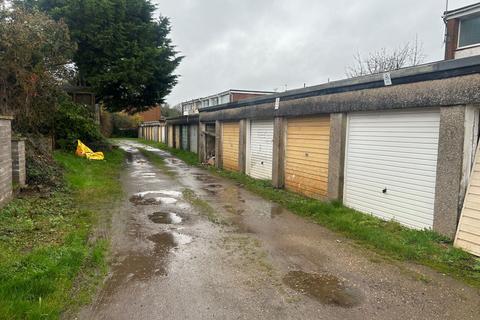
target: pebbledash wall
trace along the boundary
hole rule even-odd
[[[12,117],[0,116],[0,207],[8,201],[12,195],[12,168],[11,135],[11,123]]]
[[[432,229],[450,237],[454,236],[477,145],[480,98],[480,56],[438,62],[391,72],[392,85],[386,83],[382,74],[365,76],[202,109],[199,116],[200,128],[215,124],[215,146],[216,166],[230,170],[236,170],[258,178],[271,180],[275,187],[288,189],[314,198],[342,200],[348,206],[387,220],[395,220],[409,227],[420,229]],[[199,153],[200,160],[205,153],[206,135],[200,134]]]

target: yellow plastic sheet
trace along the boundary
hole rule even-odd
[[[104,160],[104,156],[103,152],[93,152],[89,147],[84,144],[79,140],[77,140],[77,144],[76,155],[80,157],[85,157],[90,160]]]

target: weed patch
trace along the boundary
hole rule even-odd
[[[197,197],[193,191],[189,189],[184,189],[182,193],[184,199],[195,207],[212,222],[216,224],[227,224],[226,221],[225,221],[218,216],[213,208],[205,201]]]

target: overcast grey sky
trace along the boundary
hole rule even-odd
[[[159,12],[171,19],[172,29],[171,37],[181,54],[186,56],[177,71],[181,76],[178,84],[166,100],[173,105],[182,101],[217,93],[228,89],[273,90],[285,91],[285,83],[289,89],[319,84],[329,81],[345,78],[345,67],[353,62],[353,53],[358,51],[365,54],[376,49],[397,47],[413,39],[417,36],[422,41],[428,61],[442,60],[443,54],[443,39],[444,27],[441,17],[445,8],[445,0],[243,0],[153,0],[158,6]],[[452,9],[477,2],[476,0],[451,0],[448,8]]]

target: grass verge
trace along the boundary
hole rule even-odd
[[[0,316],[5,319],[58,319],[65,311],[75,309],[80,305],[88,302],[96,286],[106,273],[106,261],[105,257],[108,246],[107,240],[101,238],[91,239],[92,229],[106,204],[110,204],[123,194],[118,179],[124,156],[120,149],[106,153],[106,161],[96,162],[75,157],[73,153],[57,152],[54,159],[64,168],[65,186],[47,195],[28,195],[15,199],[0,211]]]
[[[217,175],[239,182],[247,189],[267,199],[277,203],[297,214],[309,218],[315,222],[354,240],[359,244],[378,253],[386,258],[417,263],[430,267],[440,272],[447,274],[475,287],[480,287],[480,259],[475,257],[460,249],[453,247],[451,240],[430,230],[415,230],[403,227],[399,223],[392,221],[385,221],[343,206],[341,202],[325,202],[308,198],[288,191],[273,188],[268,181],[260,181],[239,173],[216,169],[209,167],[209,171]],[[179,152],[175,148],[177,157],[192,165],[200,165],[195,154],[185,151]],[[172,148],[165,148],[163,144],[137,139],[139,142],[168,151]]]

